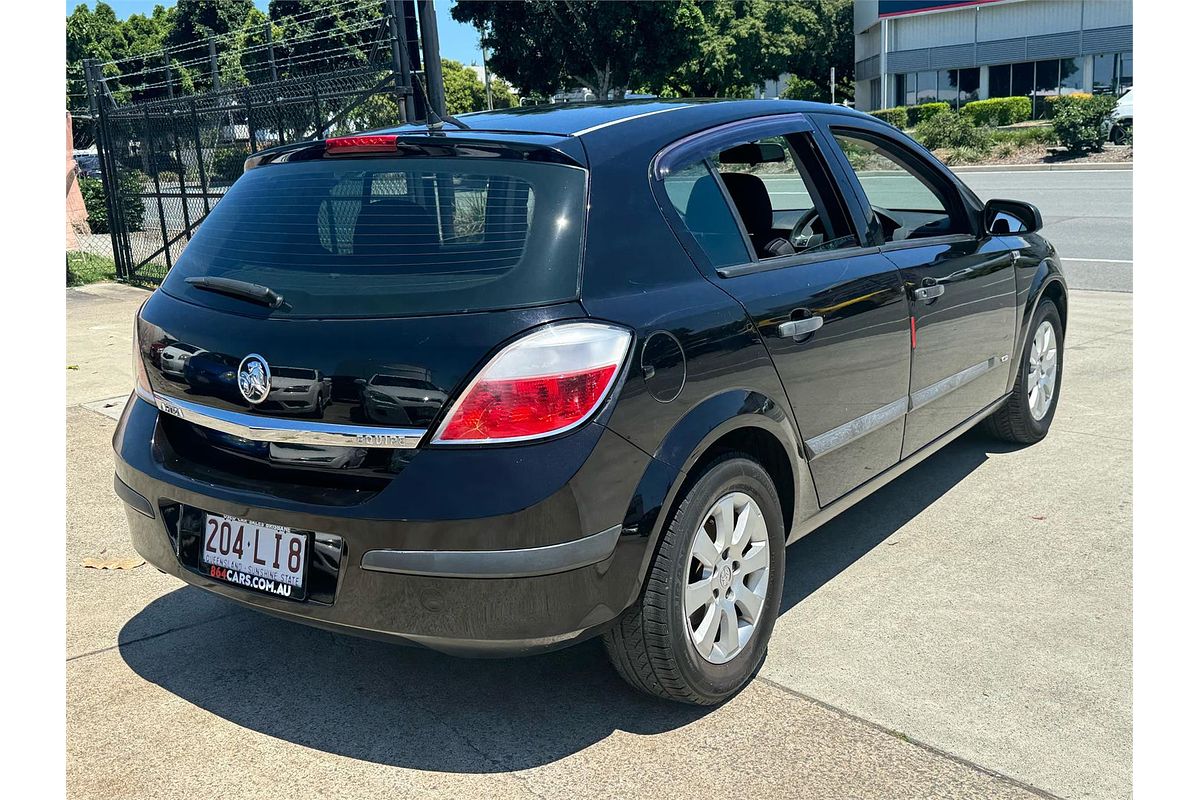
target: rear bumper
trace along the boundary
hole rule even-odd
[[[600,457],[603,468],[580,467],[568,484],[536,504],[502,516],[419,523],[370,515],[371,505],[331,509],[315,515],[309,507],[204,483],[168,470],[155,456],[153,437],[157,412],[145,402],[132,401],[116,431],[116,490],[125,503],[133,544],[140,555],[163,572],[257,610],[336,631],[415,644],[458,655],[499,656],[530,654],[563,646],[604,630],[639,594],[647,539],[635,533],[625,533],[621,520],[629,501],[609,511],[615,522],[598,530],[581,529],[580,518],[598,519],[565,499],[587,494],[577,483],[582,478],[624,485],[631,470],[635,481],[644,469],[635,469],[640,452],[609,431],[599,437],[587,461]],[[341,557],[326,602],[288,600],[227,583],[201,573],[181,543],[179,507],[188,507],[326,534],[341,542]],[[558,519],[571,537],[557,540],[546,532]],[[496,531],[493,547],[480,548],[480,528]],[[443,547],[430,547],[429,525],[434,525]]]

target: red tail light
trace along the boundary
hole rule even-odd
[[[325,143],[326,154],[362,153],[371,152],[396,152],[398,135],[393,134],[383,135],[364,135],[328,138]]]
[[[613,386],[633,335],[625,329],[598,323],[569,323],[545,327],[507,346],[484,367],[451,408],[433,440],[439,443],[488,443],[529,440],[567,431],[585,422],[597,410]]]

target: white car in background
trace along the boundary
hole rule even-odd
[[[161,366],[163,374],[183,380],[184,370],[191,356],[200,352],[205,352],[201,348],[182,342],[175,342],[162,350],[161,357]]]
[[[1128,141],[1133,125],[1133,112],[1132,108],[1133,90],[1131,86],[1119,99],[1117,105],[1110,114],[1107,126],[1106,137],[1109,141],[1120,144]]]

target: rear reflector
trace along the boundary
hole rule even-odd
[[[366,153],[371,152],[393,152],[397,150],[397,135],[391,134],[389,135],[366,135],[328,138],[325,143],[326,153],[331,154]]]
[[[432,440],[436,443],[491,443],[529,440],[565,432],[587,421],[611,391],[633,338],[630,331],[610,325],[590,322],[552,325],[538,330],[507,346],[484,367],[454,404]]]

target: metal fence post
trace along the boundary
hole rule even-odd
[[[205,212],[206,216],[211,210],[209,199],[209,188],[202,144],[196,102],[193,97],[190,102],[190,109],[197,156],[198,171]]]
[[[244,99],[246,110],[249,143],[249,147],[251,154],[257,152],[257,140],[253,110],[252,94],[250,86],[244,90]]]
[[[212,86],[212,92],[220,92],[220,83],[219,72],[215,40],[211,38],[208,41],[208,45]]]
[[[179,183],[185,232],[186,237],[190,242],[191,232],[190,213],[188,196],[186,187],[185,170],[176,119],[176,110],[172,108],[170,118],[175,151],[175,155],[178,166]]]
[[[112,158],[110,143],[107,136],[107,116],[103,109],[103,101],[98,95],[96,88],[97,79],[96,74],[98,68],[94,59],[85,59],[84,64],[85,84],[90,108],[93,118],[98,159],[100,163],[102,184],[115,271],[118,279],[128,280],[130,276],[129,263],[126,259],[119,229],[123,226],[124,218],[119,205],[119,179]]]
[[[165,218],[165,213],[163,209],[161,187],[157,169],[153,169],[152,172],[163,244],[163,251],[168,272],[172,265],[170,253],[169,242]],[[149,109],[143,111],[145,138],[144,147],[149,153],[150,163],[153,167],[153,146],[154,142]]]

